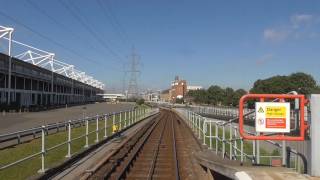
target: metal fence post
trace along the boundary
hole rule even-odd
[[[41,133],[42,131],[41,136],[42,141],[41,146],[41,170],[40,168],[39,173],[44,173],[45,171],[45,126],[42,126]]]
[[[189,114],[189,118],[188,121],[189,119],[189,124],[188,124],[191,129],[191,124],[192,114],[190,110],[188,110]]]
[[[112,126],[112,134],[114,134],[114,132],[113,128],[115,124],[115,119],[116,115],[114,111],[113,113],[113,117]]]
[[[137,109],[136,118],[136,122],[140,121],[139,120],[140,109],[138,107]]]
[[[286,151],[286,141],[282,141],[282,166],[285,167],[286,167],[286,158],[287,154]]]
[[[107,138],[107,118],[108,120],[107,116],[109,115],[105,115],[104,118],[104,138]]]
[[[99,117],[97,114],[96,119],[96,140],[95,141],[96,143],[99,142]]]
[[[224,159],[225,155],[224,157],[225,153],[225,125],[223,125],[222,129],[223,127],[223,135],[222,140],[223,138],[222,149],[222,156]]]
[[[136,108],[134,112],[135,114],[134,122],[137,122],[137,110]]]
[[[206,140],[205,142],[206,138],[206,132],[207,130],[205,126],[205,118],[203,118],[202,130],[203,132],[203,145],[206,145]]]
[[[200,123],[200,115],[198,115],[198,128],[197,126],[198,130],[198,138],[200,139],[201,138],[200,129],[201,128]]]
[[[216,154],[218,154],[218,150],[219,146],[218,148],[219,143],[218,145],[219,141],[218,143],[219,134],[218,130],[219,132],[218,125],[219,124],[215,123],[215,135],[216,137],[215,142],[215,146]]]
[[[129,126],[133,125],[132,124],[132,109],[130,109],[129,114],[129,120],[128,118],[129,122]]]
[[[238,141],[237,136],[238,132],[237,134],[238,131],[236,130],[238,130],[237,127],[233,127],[234,129],[234,138],[235,138],[233,142],[234,142],[233,151],[234,156],[237,157],[238,142],[237,139]]]
[[[191,125],[192,123],[191,122],[192,116],[191,111],[189,111],[189,115],[188,122],[189,127],[193,127]]]
[[[88,137],[89,131],[89,123],[88,119],[85,119],[86,125],[86,134],[85,135],[86,143],[84,147],[87,148],[89,147]]]
[[[260,141],[257,141],[256,144],[256,160],[257,164],[260,164]]]
[[[71,157],[71,122],[69,119],[68,124],[68,142],[67,143],[68,147],[68,151],[66,157],[69,158]]]
[[[119,114],[119,132],[121,130],[122,126],[122,111],[120,111]]]
[[[230,127],[229,132],[230,130],[229,135],[230,144],[229,148],[230,152],[229,151],[230,154],[229,159],[232,160],[233,156],[232,158],[233,154],[232,152],[233,146],[233,139],[232,135],[233,137],[232,132],[232,123],[229,124]]]
[[[194,124],[194,112],[192,112],[192,127],[193,133],[195,131]]]
[[[127,125],[127,111],[124,111],[124,126],[126,129]]]
[[[252,162],[255,163],[256,163],[256,140],[253,140],[252,143],[252,149],[253,157]]]
[[[210,133],[209,134],[210,138],[210,142],[208,143],[210,143],[209,148],[212,149],[212,124],[210,121],[209,127]]]
[[[243,154],[244,156],[243,147],[243,139],[241,137],[241,165],[243,165]]]
[[[130,127],[131,124],[131,116],[132,110],[129,110],[128,115],[128,121]]]

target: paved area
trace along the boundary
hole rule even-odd
[[[19,130],[26,129],[43,125],[53,123],[71,120],[82,118],[84,116],[91,116],[99,114],[103,114],[125,110],[132,108],[135,104],[124,103],[112,104],[104,102],[105,103],[100,103],[76,106],[65,108],[56,109],[47,111],[36,112],[18,113],[8,113],[4,115],[0,113],[0,134],[7,133]]]
[[[239,161],[232,161],[227,159],[223,159],[210,151],[206,150],[197,153],[196,158],[201,165],[208,168],[213,171],[212,173],[216,172],[228,177],[232,179],[246,179],[250,180],[251,179],[255,180],[255,179],[259,180],[263,179],[268,180],[276,179],[274,180],[284,180],[295,179],[299,180],[314,179],[320,179],[320,178],[312,177],[294,172],[294,171],[287,168],[281,167],[274,167],[256,166],[252,166],[249,164],[245,164],[241,167]]]

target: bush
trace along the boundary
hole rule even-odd
[[[139,106],[140,105],[144,104],[145,100],[143,99],[137,99],[136,102]]]

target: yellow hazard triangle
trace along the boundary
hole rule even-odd
[[[260,113],[264,113],[264,111],[262,107],[260,107],[258,111]]]

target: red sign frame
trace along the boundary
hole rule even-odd
[[[242,96],[239,102],[239,131],[240,135],[243,139],[252,140],[276,140],[297,141],[304,141],[305,139],[305,132],[308,126],[305,124],[304,119],[304,107],[307,102],[304,95],[280,94],[247,94],[243,96]],[[300,112],[300,132],[299,136],[287,136],[282,133],[278,133],[277,135],[267,136],[262,133],[261,134],[261,135],[256,136],[252,135],[248,135],[244,130],[244,114],[243,112],[244,108],[244,104],[247,100],[254,99],[258,99],[262,102],[266,99],[278,99],[282,101],[286,99],[296,99],[297,97],[300,101],[299,100]]]

